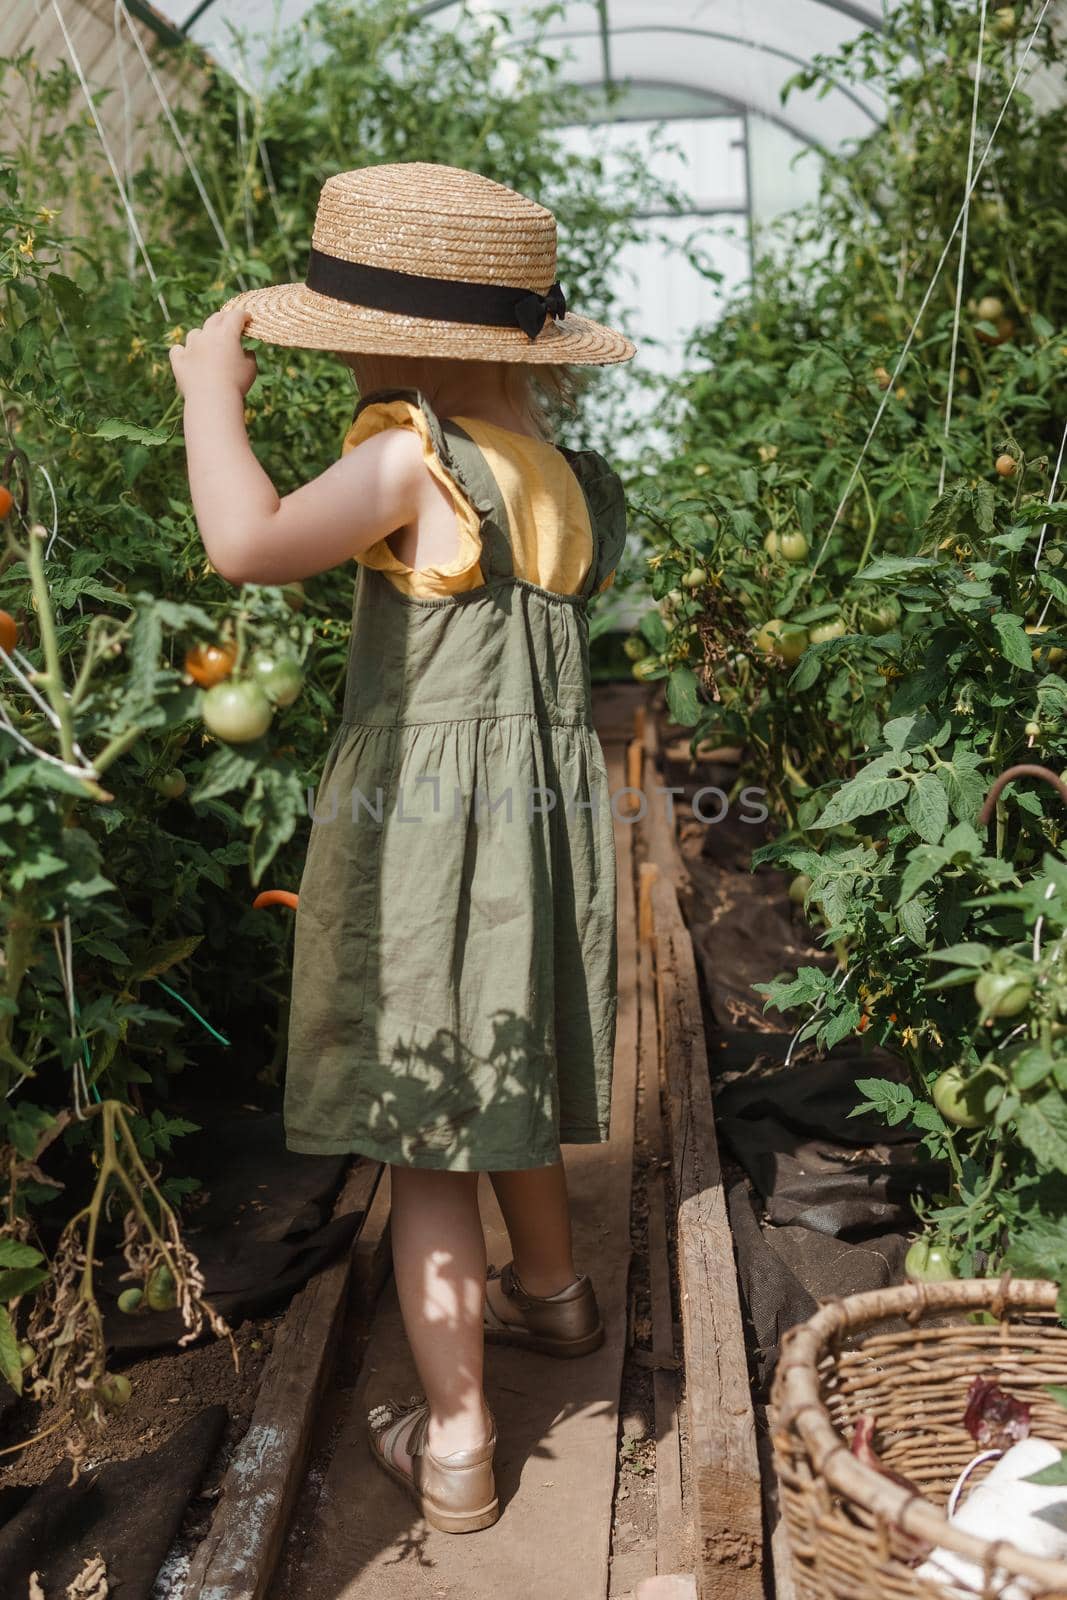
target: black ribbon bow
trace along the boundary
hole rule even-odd
[[[515,302],[514,311],[516,322],[531,340],[536,339],[550,314],[556,318],[565,317],[566,303],[560,284],[556,281],[544,296],[534,291]]]

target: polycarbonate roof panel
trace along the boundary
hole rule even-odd
[[[695,97],[712,107],[751,108],[803,141],[830,149],[869,132],[882,115],[878,96],[863,87],[835,86],[826,93],[794,91],[784,108],[779,97],[783,84],[816,55],[831,53],[866,26],[879,27],[883,14],[883,0],[601,0],[567,0],[563,15],[549,25],[544,37],[564,58],[566,78],[592,86],[611,81],[630,85],[631,116],[693,115]],[[271,15],[258,0],[187,0],[183,7],[171,0],[163,7],[184,30],[242,76],[230,42],[229,23],[250,34],[271,27]],[[532,30],[530,0],[468,0],[472,11],[508,14],[518,40]],[[421,9],[428,26],[455,27],[460,0],[426,0]],[[299,21],[310,0],[274,0],[281,27]],[[254,81],[262,50],[251,50],[245,70]],[[684,104],[670,105],[671,92],[686,99]]]

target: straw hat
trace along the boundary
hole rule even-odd
[[[636,346],[616,330],[567,311],[556,274],[556,223],[552,212],[507,187],[474,172],[424,161],[368,166],[329,177],[320,191],[306,280],[255,289],[234,296],[225,307],[244,306],[252,313],[244,334],[279,345],[359,353],[544,363],[611,364],[632,359]]]

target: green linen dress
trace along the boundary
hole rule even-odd
[[[482,586],[438,599],[404,595],[380,570],[358,566],[342,718],[329,747],[317,794],[297,909],[284,1114],[288,1148],[305,1153],[359,1152],[392,1164],[459,1171],[524,1169],[557,1162],[561,1143],[598,1143],[608,1138],[616,1012],[616,873],[612,805],[603,753],[591,719],[587,600],[619,562],[627,527],[621,480],[598,452],[561,450],[585,493],[593,534],[593,562],[578,595],[558,595],[514,575],[507,510],[484,453],[456,421],[438,418],[421,391],[389,389],[360,400],[406,399],[422,409],[438,459],[480,516]]]

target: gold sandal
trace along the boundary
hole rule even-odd
[[[508,1262],[502,1269],[488,1268],[483,1318],[485,1341],[514,1345],[557,1357],[577,1357],[590,1353],[603,1343],[605,1335],[592,1283],[586,1274],[579,1274],[573,1283],[552,1296],[540,1297],[527,1293],[517,1276],[513,1262]]]
[[[373,1459],[415,1502],[429,1525],[443,1532],[460,1533],[483,1529],[498,1521],[499,1509],[493,1473],[493,1458],[497,1437],[494,1419],[489,1441],[483,1446],[436,1457],[429,1451],[426,1441],[431,1409],[422,1394],[414,1394],[406,1404],[389,1400],[372,1408],[368,1414],[368,1441]],[[411,1474],[396,1464],[396,1449],[402,1448],[411,1456]]]

